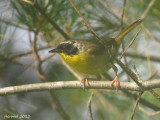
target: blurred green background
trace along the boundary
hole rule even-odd
[[[95,39],[95,38],[86,27],[82,20],[70,4],[68,0],[36,0],[32,1],[22,0],[0,0],[0,87],[19,85],[34,83],[39,83],[43,81],[37,73],[40,72],[44,75],[47,81],[66,81],[77,80],[73,73],[63,63],[58,55],[52,55],[47,52],[59,44],[61,41],[65,40],[65,38],[50,21],[55,22],[60,29],[73,39]],[[85,120],[90,120],[90,116],[88,108],[88,101],[93,91],[94,95],[92,99],[92,111],[94,120],[129,120],[135,101],[136,92],[124,91],[119,91],[117,94],[115,90],[86,90],[80,89],[62,90],[64,89],[51,91],[55,99],[60,102],[62,108],[55,103],[57,108],[56,109],[52,106],[51,97],[48,91],[40,92],[36,92],[2,96],[0,98],[0,119],[8,119],[3,116],[8,115],[12,116],[17,115],[30,115],[29,120]],[[135,29],[124,38],[124,46],[127,47],[127,46],[135,35],[140,27],[142,30],[131,47],[127,50],[126,58],[129,68],[133,69],[132,64],[135,64],[139,73],[140,77],[144,80],[159,78],[160,70],[160,57],[159,53],[160,49],[160,26],[159,22],[160,18],[160,1],[148,0],[128,0],[126,4],[124,18],[124,28],[138,19],[145,13],[146,9],[149,9],[141,26]],[[120,32],[120,23],[123,0],[73,0],[73,1],[77,8],[96,32],[101,38],[114,37]],[[143,102],[142,100],[134,115],[134,120],[160,120],[160,115],[158,114],[152,116],[148,113],[154,113],[160,109],[160,101],[147,91],[142,96]],[[128,81],[128,78],[125,72],[117,65],[118,69],[119,81]],[[112,69],[107,72],[113,79],[115,75]],[[136,57],[143,54],[147,58]],[[150,1],[154,3],[149,10]],[[159,60],[152,59],[154,56],[159,57]],[[134,56],[130,56],[130,54],[134,54]],[[66,113],[69,117],[65,117]],[[34,51],[34,46],[37,49]],[[121,48],[120,52],[124,51]],[[37,57],[35,52],[39,55]],[[37,40],[35,43],[35,37]]]

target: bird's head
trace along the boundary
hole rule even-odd
[[[61,42],[56,48],[49,51],[49,52],[54,53],[54,52],[59,53],[63,53],[67,55],[74,55],[78,53],[78,48],[76,46],[74,41],[63,41],[65,42]]]

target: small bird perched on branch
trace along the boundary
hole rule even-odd
[[[97,75],[105,72],[111,68],[116,72],[116,76],[114,80],[112,81],[111,86],[115,83],[116,83],[116,89],[118,90],[119,83],[117,75],[117,69],[115,65],[114,66],[114,61],[111,55],[112,54],[115,58],[116,54],[117,56],[118,50],[122,42],[122,38],[143,21],[141,18],[133,23],[125,29],[118,35],[114,38],[109,38],[103,39],[103,44],[97,40],[69,40],[61,42],[56,48],[49,51],[50,52],[55,53],[55,52],[59,54],[64,60],[67,64],[68,64],[73,68],[79,72],[87,74],[92,74]],[[85,78],[81,81],[83,81],[83,89],[84,87],[85,81],[92,80],[94,80],[91,78]]]

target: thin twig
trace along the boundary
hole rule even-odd
[[[153,90],[149,90],[149,91],[156,99],[160,101],[160,96]]]
[[[114,116],[115,114],[118,119],[119,120],[124,120],[124,116],[121,112],[121,111],[118,110],[116,105],[113,105],[113,102],[108,99],[105,98],[107,97],[103,94],[101,94],[103,93],[98,90],[95,90],[93,91],[96,96],[96,98],[97,98],[99,103],[101,106],[98,105],[98,108],[96,108],[105,111],[101,108],[106,108],[111,112],[113,112]],[[106,120],[108,120],[107,118]]]
[[[144,26],[145,27],[143,27],[147,35],[154,41],[158,48],[160,47],[159,45],[160,41],[160,39],[159,39],[152,34],[149,29]]]
[[[139,102],[143,105],[147,106],[147,107],[152,109],[155,110],[159,110],[160,108],[156,105],[151,102],[148,101],[148,100],[141,98]],[[134,93],[124,90],[122,90],[127,96],[131,98],[131,97],[135,99],[135,101],[138,97],[138,95]]]
[[[17,41],[17,39],[15,39],[11,36],[7,36],[6,34],[1,34],[0,32],[0,37],[5,39]]]
[[[78,80],[82,80],[82,77],[77,73],[79,72],[77,72],[73,69],[61,58],[61,60],[64,66],[75,76]]]
[[[140,110],[149,116],[154,116],[160,114],[160,111],[155,111],[157,112],[152,113],[145,111],[142,107],[138,106],[139,110]]]
[[[123,56],[123,55],[127,50],[130,46],[129,47],[125,49],[125,45],[123,40],[122,42],[122,46],[123,54],[120,56],[119,61]],[[128,65],[127,58],[124,54],[124,63],[127,67]],[[130,82],[130,78],[128,74],[126,74],[128,82],[129,80]],[[131,40],[131,42],[132,42],[132,41]],[[126,51],[125,52],[125,50],[126,50]]]
[[[32,50],[28,50],[30,51],[27,51],[23,53],[21,53],[8,57],[2,54],[0,54],[0,58],[1,60],[11,62],[18,65],[27,65],[28,67],[28,64],[24,64],[23,62],[23,64],[19,62],[15,61],[18,59],[28,55],[32,53]],[[37,49],[38,51],[46,49],[50,47],[51,46],[43,46],[45,47],[41,47]]]
[[[34,5],[34,1],[36,0],[32,1],[34,0],[20,0],[22,1],[32,5]]]
[[[120,32],[121,33],[123,29],[123,22],[125,10],[126,2],[126,0],[124,0],[123,3],[122,11],[121,18]],[[127,60],[125,55],[124,57],[124,61],[126,66],[128,66]],[[123,42],[122,40],[122,46],[123,52],[125,49],[124,40]],[[130,78],[128,74],[126,74],[128,82],[129,80],[130,82]]]
[[[154,72],[150,75],[148,79],[150,80],[154,78],[156,76],[157,72],[156,70],[155,72]]]
[[[151,8],[155,2],[157,0],[151,0],[149,4],[148,5],[148,6],[141,17],[143,20],[145,18]]]
[[[92,111],[91,102],[94,95],[94,93],[92,92],[90,97],[88,101],[88,106],[90,115],[90,119],[93,120],[93,116]]]
[[[132,65],[135,71],[135,73],[137,77],[139,83],[140,83],[141,85],[142,81],[138,72],[135,65],[134,64]]]
[[[90,31],[96,38],[102,42],[102,41],[98,36],[94,30],[92,28],[87,22],[79,11],[73,3],[72,0],[69,0],[70,3],[75,10],[82,19],[86,25],[87,27]]]
[[[135,65],[133,65],[133,67],[135,71],[138,81],[141,85],[140,88],[141,90],[138,97],[137,98],[136,102],[133,108],[131,116],[131,120],[133,120],[133,119],[135,112],[136,109],[138,105],[138,101],[139,102],[142,95],[144,91],[142,91],[143,89],[142,82],[143,82],[140,77]]]
[[[109,51],[109,52],[111,56],[123,70],[134,80],[137,85],[141,87],[141,85],[138,81],[136,74],[133,72],[132,71],[131,69],[130,69],[126,66],[119,60],[113,56],[110,50]]]
[[[53,54],[43,59],[42,58],[42,62],[45,62],[54,56],[56,54]]]
[[[28,50],[28,51],[14,55],[6,59],[15,60],[21,57],[26,56],[32,53],[32,50]],[[37,47],[37,51],[43,50],[51,47],[52,46],[49,45],[45,46],[42,47],[38,48]]]
[[[122,32],[123,28],[123,20],[125,11],[126,1],[127,0],[124,0],[123,3],[122,11],[120,23],[121,23],[120,28],[120,32]]]
[[[144,92],[140,92],[135,104],[132,111],[131,115],[131,119],[129,120],[133,120],[133,119],[135,112],[136,109],[138,105],[140,99],[143,93]]]
[[[140,28],[139,30],[133,38],[125,50],[124,50],[119,58],[119,61],[121,59],[128,49],[133,43],[141,30]]]

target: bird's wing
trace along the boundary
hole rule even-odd
[[[93,40],[89,40],[88,42],[87,40],[85,44],[87,44],[87,51],[90,53],[88,54],[96,55],[100,55],[105,52],[105,47],[101,44]]]

